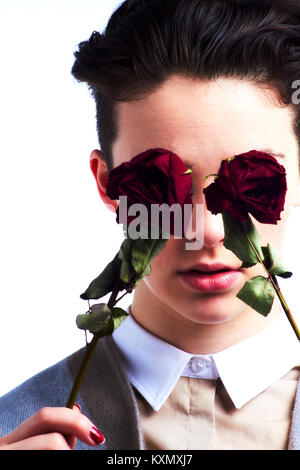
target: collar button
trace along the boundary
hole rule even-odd
[[[205,368],[206,365],[205,358],[195,357],[191,359],[190,363],[190,367],[193,373],[197,373],[196,374],[200,372]]]

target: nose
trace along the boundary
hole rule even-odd
[[[202,240],[202,248],[214,248],[222,244],[224,239],[224,228],[222,214],[213,215],[207,208],[203,192],[198,198],[193,197],[193,204],[192,215],[190,218],[185,230],[185,238],[190,241],[198,240]]]
[[[205,203],[204,208],[204,237],[203,239],[204,247],[208,248],[212,248],[219,245],[223,243],[224,237],[224,230],[223,219],[221,214],[214,215],[208,210]]]

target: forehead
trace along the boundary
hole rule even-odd
[[[220,79],[215,81],[197,80],[181,76],[173,76],[147,97],[132,102],[120,103],[117,110],[118,128],[118,137],[113,146],[114,167],[150,148],[161,147],[175,152],[187,163],[194,165],[198,163],[211,164],[214,159],[220,159],[252,150],[274,149],[279,153],[292,155],[298,149],[297,140],[292,129],[294,110],[289,107],[280,107],[273,91],[260,88],[251,82],[232,79]]]

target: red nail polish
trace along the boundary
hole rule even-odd
[[[80,412],[81,410],[81,406],[77,403],[75,403],[74,406],[76,406],[79,410]]]
[[[102,444],[105,442],[105,438],[104,437],[97,428],[93,426],[90,431],[90,436],[95,444],[97,445]]]

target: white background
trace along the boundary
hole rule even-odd
[[[99,196],[89,165],[89,156],[92,149],[99,148],[96,131],[94,103],[86,86],[75,81],[70,72],[74,60],[73,53],[79,42],[89,38],[93,30],[103,31],[111,14],[122,0],[0,0],[0,145],[1,151],[0,190],[1,194],[0,261],[0,395],[7,391],[35,373],[54,363],[85,344],[84,332],[77,329],[75,322],[77,314],[86,312],[88,303],[78,297],[115,255],[123,238],[122,231],[115,221],[115,216],[106,209]]]
[[[0,112],[1,128],[0,189],[1,193],[0,266],[0,395],[9,390],[37,372],[56,362],[84,345],[84,333],[77,329],[75,322],[76,315],[86,311],[87,305],[79,296],[115,255],[123,238],[121,229],[115,222],[115,216],[106,209],[100,199],[89,165],[90,150],[98,147],[95,122],[95,106],[86,86],[75,81],[70,73],[73,62],[73,52],[79,42],[89,38],[93,30],[103,31],[109,17],[121,1],[107,0],[0,0]],[[286,257],[290,268],[296,269],[299,258],[299,235],[297,210],[286,245]],[[299,301],[289,293],[299,285],[296,275],[293,280],[283,281],[286,296],[296,313]]]

